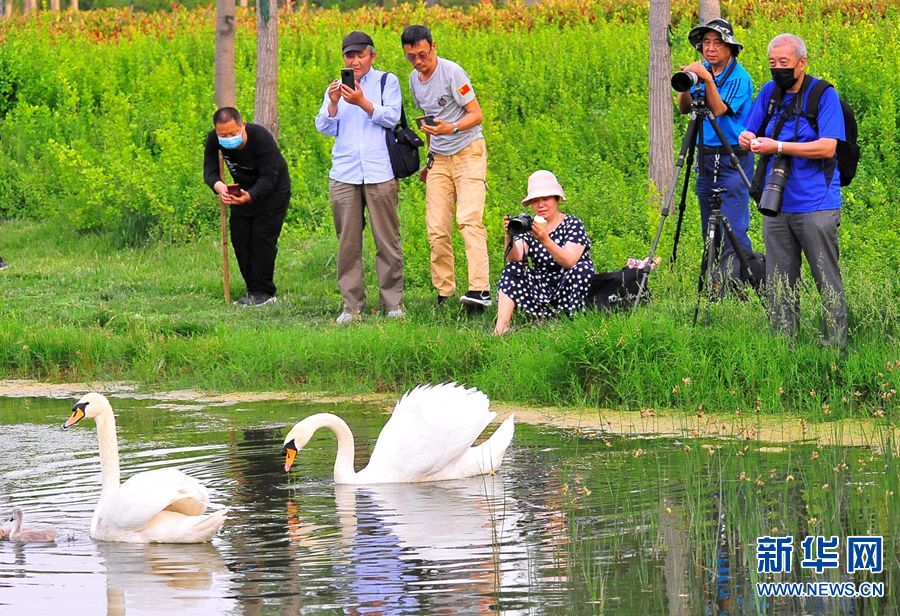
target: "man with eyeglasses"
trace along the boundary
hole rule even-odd
[[[683,115],[690,112],[692,99],[704,97],[707,106],[716,118],[719,126],[738,158],[747,178],[753,177],[753,157],[748,150],[738,146],[738,137],[745,128],[752,102],[753,84],[749,74],[736,59],[743,47],[735,38],[731,24],[723,19],[713,19],[706,24],[692,29],[688,37],[691,44],[703,56],[703,60],[681,67],[682,71],[694,72],[699,78],[699,83],[690,90],[678,93],[678,109]],[[708,118],[703,123],[703,142],[697,144],[699,149],[696,190],[700,208],[703,236],[706,237],[713,189],[723,188],[721,211],[731,224],[738,240],[747,250],[753,252],[748,232],[750,220],[749,191],[737,169],[733,167],[723,145]],[[728,250],[731,243],[726,234],[724,248]]]
[[[426,226],[431,252],[431,268],[432,282],[437,291],[437,304],[441,305],[456,292],[454,258],[451,236],[454,216],[464,242],[468,267],[468,290],[459,300],[465,305],[484,307],[491,305],[487,243],[487,234],[483,221],[486,192],[486,149],[481,127],[483,115],[467,73],[456,63],[437,56],[435,43],[429,29],[421,25],[412,25],[405,28],[400,38],[406,58],[414,68],[409,77],[410,88],[416,104],[428,118],[420,127],[427,136],[429,148],[428,162],[420,177],[426,184]]]
[[[229,216],[231,241],[241,274],[246,284],[247,294],[233,303],[245,307],[254,307],[272,304],[277,301],[274,271],[278,240],[289,205],[291,193],[291,182],[287,165],[274,138],[264,126],[243,121],[240,111],[232,107],[222,107],[213,114],[214,129],[206,136],[204,159],[204,179],[207,184],[231,210]],[[229,186],[220,178],[219,163],[220,151],[235,183]]]

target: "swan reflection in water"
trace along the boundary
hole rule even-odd
[[[315,560],[323,551],[316,543],[321,540],[330,543],[336,591],[345,598],[348,613],[420,613],[442,609],[491,612],[499,590],[528,587],[528,554],[520,521],[521,515],[513,499],[505,495],[502,477],[485,476],[444,482],[412,484],[334,485],[340,539],[318,535],[316,526],[300,523],[296,506],[289,502],[289,534],[297,558]]]
[[[107,616],[121,616],[131,613],[177,613],[182,616],[232,613],[238,604],[234,599],[225,598],[228,594],[230,574],[223,559],[216,548],[210,544],[134,544],[110,542],[97,542],[97,549],[106,569]]]

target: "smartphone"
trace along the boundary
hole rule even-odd
[[[227,191],[230,195],[235,196],[240,196],[242,190],[240,184],[235,183],[233,184],[227,184]]]
[[[423,125],[436,126],[436,123],[433,115],[425,115],[414,118],[419,130],[422,130]]]
[[[356,89],[354,71],[352,68],[343,68],[340,72],[341,76],[341,80],[342,84],[347,86],[352,89]]]

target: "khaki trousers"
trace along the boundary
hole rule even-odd
[[[487,233],[483,221],[486,192],[486,149],[484,139],[479,139],[454,155],[447,156],[434,153],[434,161],[426,177],[426,226],[431,252],[431,269],[432,283],[440,295],[447,297],[453,295],[456,290],[453,247],[451,235],[454,214],[457,226],[464,242],[468,267],[468,289],[476,291],[490,290],[487,244]]]
[[[376,184],[349,184],[330,179],[330,196],[336,233],[339,240],[337,264],[337,280],[346,310],[364,310],[366,302],[363,275],[362,252],[362,232],[365,225],[365,209],[369,214],[369,219],[376,248],[376,270],[380,291],[382,308],[386,311],[396,309],[402,304],[404,280],[403,269],[403,257],[399,231],[398,202],[399,182],[395,179]]]

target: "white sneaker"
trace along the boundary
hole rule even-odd
[[[397,308],[390,310],[385,313],[386,318],[391,319],[400,319],[404,317],[405,313],[402,307],[397,307]]]
[[[361,321],[362,320],[362,316],[359,310],[352,310],[344,309],[342,313],[336,318],[335,323],[341,325],[349,324]]]

